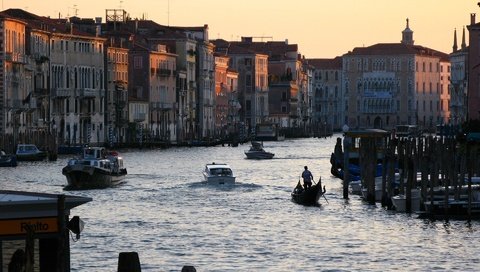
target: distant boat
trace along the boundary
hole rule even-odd
[[[204,169],[203,172],[204,181],[209,184],[234,184],[236,179],[234,175],[232,170],[228,164],[216,163],[214,162],[210,164],[206,164]]]
[[[46,159],[47,155],[48,155],[46,151],[42,151],[38,149],[36,145],[32,144],[18,144],[16,152],[16,157],[18,161],[41,161]]]
[[[15,155],[11,154],[7,154],[2,150],[0,150],[0,167],[16,167],[17,165],[17,160]]]
[[[277,124],[267,123],[263,123],[261,124],[257,124],[256,127],[255,136],[255,140],[260,141],[281,141],[285,139],[285,136],[281,131]]]
[[[248,159],[271,159],[273,158],[275,154],[270,152],[265,151],[261,142],[253,141],[252,140],[250,149],[244,152]]]
[[[69,189],[75,189],[106,188],[120,183],[127,176],[127,169],[125,168],[123,159],[117,152],[113,151],[108,152],[104,147],[91,147],[89,148],[84,148],[82,157],[69,160],[68,165],[62,169],[62,174],[66,176]]]

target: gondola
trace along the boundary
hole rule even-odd
[[[320,178],[319,182],[311,186],[310,188],[304,189],[299,179],[296,187],[294,189],[291,194],[292,200],[295,203],[307,206],[314,206],[319,205],[318,202],[319,198],[323,195],[324,195],[326,191],[325,186],[323,186],[323,192],[322,189],[321,180]]]

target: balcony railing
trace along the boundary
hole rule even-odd
[[[144,113],[135,113],[134,112],[133,117],[134,122],[142,122],[146,120],[146,114]]]
[[[158,69],[157,70],[157,76],[160,76],[167,77],[171,75],[171,70],[169,69],[164,69],[160,68]]]
[[[18,53],[9,52],[5,53],[5,60],[10,62],[17,63],[25,63],[25,55]]]
[[[51,92],[52,96],[52,97],[57,98],[63,98],[70,97],[70,96],[72,92],[71,90],[64,88],[53,88]]]
[[[105,91],[103,90],[99,90],[90,88],[86,88],[84,89],[77,89],[76,93],[78,97],[87,98],[94,98],[97,96],[104,97],[105,95]]]
[[[173,109],[173,103],[159,102],[151,102],[151,107],[152,109],[163,110],[168,110]]]

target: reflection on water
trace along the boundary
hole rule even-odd
[[[246,160],[244,152],[249,145],[234,147],[189,147],[152,150],[121,150],[129,173],[124,183],[117,187],[98,190],[64,191],[66,180],[60,171],[70,157],[62,156],[55,162],[42,162],[22,163],[16,168],[0,168],[0,185],[4,189],[62,193],[91,197],[93,201],[72,210],[72,215],[79,215],[86,224],[80,240],[71,244],[72,271],[115,271],[119,252],[138,251],[143,271],[179,271],[183,265],[193,265],[200,271],[380,271],[445,270],[476,271],[480,266],[478,256],[479,222],[452,221],[448,222],[417,219],[414,215],[400,214],[363,203],[357,195],[344,201],[341,181],[331,177],[329,159],[335,144],[335,137],[324,139],[304,139],[279,142],[264,142],[264,148],[276,154],[273,160]],[[295,204],[290,199],[290,193],[298,181],[304,165],[308,165],[316,181],[321,177],[327,190],[326,199],[320,199],[321,207],[306,207]],[[207,162],[229,163],[238,181],[232,186],[209,185],[202,182],[202,170]]]

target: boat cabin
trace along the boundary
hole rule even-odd
[[[32,144],[20,144],[17,146],[17,150],[16,153],[19,154],[32,154],[39,153],[40,151],[37,147],[36,145]]]
[[[397,125],[395,131],[396,136],[399,137],[416,137],[420,135],[421,134],[420,131],[416,125]]]
[[[205,172],[210,174],[212,176],[232,176],[233,174],[233,173],[230,167],[226,164],[208,164],[207,166],[206,164]]]
[[[106,157],[107,153],[105,148],[101,147],[87,147],[89,148],[85,148],[83,152],[83,158],[86,159],[101,159]]]
[[[383,157],[384,148],[386,143],[385,139],[390,136],[390,132],[385,130],[377,129],[366,129],[362,130],[354,130],[345,132],[344,137],[348,141],[350,145],[349,152],[349,158],[357,161],[359,157],[360,141],[363,138],[373,138],[375,141],[377,149],[377,158],[380,159]]]

